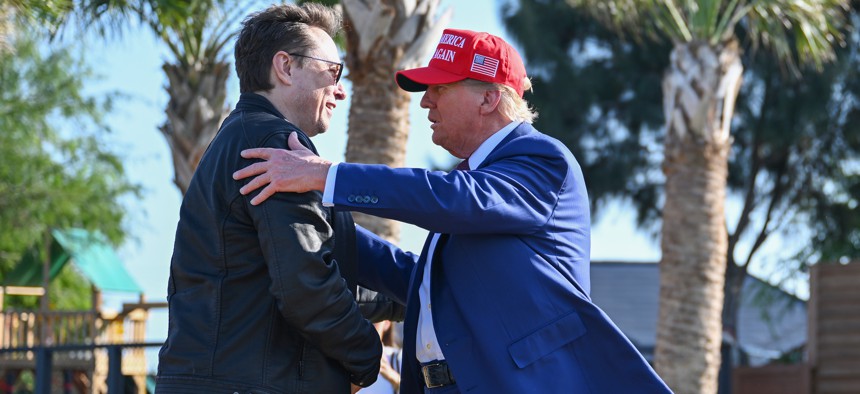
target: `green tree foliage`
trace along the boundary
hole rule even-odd
[[[106,147],[99,135],[109,130],[101,119],[111,106],[112,96],[96,98],[84,95],[84,84],[92,75],[70,48],[50,48],[37,44],[37,40],[19,36],[13,43],[11,55],[0,56],[0,281],[28,247],[41,244],[48,229],[74,227],[101,231],[115,244],[119,244],[127,235],[122,225],[125,214],[119,198],[137,194],[138,188],[126,179],[120,158]],[[53,297],[52,302],[59,307],[81,306],[89,286],[68,268],[54,286],[78,288],[73,297],[64,289],[62,297]]]
[[[10,11],[14,11],[12,16],[20,22],[25,23],[29,21],[37,20],[45,22],[41,27],[55,33],[55,29],[65,16],[69,13],[73,6],[73,0],[56,0],[52,1],[36,0],[0,0],[0,15],[3,10]],[[7,23],[12,21],[3,21]]]
[[[84,0],[76,3],[74,11],[66,15],[65,23],[78,22],[78,30],[84,31],[93,29],[106,39],[137,23],[149,28],[169,50],[172,56],[162,66],[168,81],[165,87],[170,99],[166,109],[167,120],[159,129],[170,145],[175,171],[174,182],[184,194],[203,153],[229,111],[225,105],[226,83],[231,71],[229,45],[237,33],[237,21],[245,15],[249,2],[233,0]]]
[[[769,52],[752,49],[743,54],[744,80],[738,99],[732,130],[734,142],[730,156],[728,186],[732,196],[741,198],[741,210],[736,217],[729,217],[729,239],[724,324],[730,333],[735,327],[740,287],[751,261],[772,234],[801,235],[794,247],[800,252],[782,263],[778,277],[786,278],[817,262],[847,261],[860,258],[860,120],[860,35],[846,34],[846,44],[837,50],[835,62],[823,65],[820,73],[807,69],[800,78]],[[651,224],[659,219],[663,177],[660,171],[663,117],[660,81],[670,48],[618,38],[563,1],[522,1],[502,9],[506,26],[523,48],[536,88],[529,98],[542,112],[536,126],[564,141],[582,162],[593,203],[611,199],[629,199],[637,207],[639,224]],[[859,2],[853,1],[850,20],[854,26],[860,25]],[[743,42],[748,33],[739,25],[736,33]],[[741,254],[737,246],[742,240],[750,246]]]
[[[711,40],[732,36],[746,48],[741,58],[745,71],[731,126],[732,143],[726,184],[729,195],[741,201],[741,211],[726,219],[727,240],[722,323],[723,333],[736,336],[739,305],[755,296],[740,294],[751,262],[774,233],[794,236],[782,251],[797,251],[797,255],[766,256],[777,263],[771,274],[770,281],[794,278],[811,264],[860,259],[860,127],[860,84],[858,80],[860,39],[856,31],[860,1],[853,1],[848,12],[851,25],[843,32],[833,30],[843,16],[808,10],[798,13],[778,6],[760,7],[729,29],[721,23],[700,25],[704,28],[720,27],[714,31],[695,33]],[[611,2],[522,0],[502,8],[506,26],[523,46],[530,74],[536,78],[534,95],[529,99],[543,112],[537,126],[566,142],[581,161],[594,203],[613,198],[628,199],[637,207],[639,225],[654,224],[661,216],[665,179],[659,168],[663,155],[663,92],[659,84],[665,65],[654,65],[668,58],[669,48],[636,40],[646,38],[686,36],[683,31],[663,32],[647,28],[625,20],[639,12],[611,12],[632,36],[616,38],[572,7],[571,3],[590,3],[599,9]],[[802,27],[794,34],[771,36],[760,34],[769,27]],[[817,54],[811,49],[822,49],[821,39],[837,44],[842,36],[848,43]],[[808,22],[784,23],[784,15],[803,16]],[[667,9],[681,3],[689,6],[695,2],[666,2]],[[820,1],[815,6],[834,5],[839,1]],[[704,2],[713,10],[719,10],[716,2]],[[691,13],[694,23],[705,14]],[[635,4],[621,0],[611,4]],[[638,113],[651,113],[645,116],[629,117]],[[729,8],[738,2],[723,2]],[[840,13],[834,6],[828,12]],[[668,361],[677,365],[678,357]],[[802,1],[790,6],[805,6]]]
[[[747,70],[738,100],[732,132],[735,138],[728,182],[732,195],[744,198],[743,213],[728,221],[740,223],[730,231],[730,248],[749,233],[756,251],[769,235],[782,231],[798,231],[798,224],[813,235],[799,262],[809,263],[860,258],[860,213],[856,196],[860,196],[860,117],[857,106],[860,101],[860,38],[857,34],[846,35],[847,43],[837,50],[835,63],[824,65],[820,73],[807,69],[799,79],[768,51],[748,50],[742,59]],[[671,47],[619,38],[582,12],[561,1],[522,1],[507,4],[502,10],[505,26],[521,46],[536,88],[527,97],[540,111],[538,128],[563,140],[582,162],[593,204],[614,198],[630,199],[638,209],[640,223],[652,223],[660,217],[659,204],[663,178],[659,168],[662,152],[662,129],[664,122],[660,81]],[[858,1],[853,2],[851,21],[858,26]],[[753,257],[749,254],[740,258],[741,265]],[[743,40],[746,34],[740,25],[737,33]]]
[[[520,1],[515,4],[509,2],[502,8],[503,20],[508,31],[519,44],[533,82],[533,92],[526,92],[526,99],[540,111],[536,124],[540,130],[562,140],[576,156],[583,168],[594,213],[598,213],[598,208],[613,198],[631,198],[639,208],[639,223],[652,222],[659,218],[658,205],[659,184],[654,180],[662,180],[659,165],[662,160],[663,117],[661,87],[662,76],[668,65],[670,46],[663,44],[625,42],[581,10],[569,6],[563,1]]]
[[[846,35],[846,45],[837,49],[835,62],[823,66],[821,72],[806,71],[800,79],[787,74],[772,56],[755,51],[747,53],[744,60],[748,65],[744,84],[740,94],[733,129],[735,140],[730,166],[729,187],[745,198],[744,211],[757,211],[760,225],[750,229],[749,214],[740,216],[732,238],[740,238],[744,232],[751,232],[753,246],[757,248],[771,234],[778,231],[796,234],[799,227],[810,234],[808,245],[804,245],[795,261],[802,265],[860,258],[860,210],[857,205],[860,194],[860,54],[860,39],[856,32]],[[860,26],[860,0],[852,3],[850,22],[855,26]]]

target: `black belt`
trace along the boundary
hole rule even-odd
[[[434,388],[452,385],[456,383],[447,362],[444,360],[439,361],[434,361],[421,365],[421,370],[423,375],[425,387]]]

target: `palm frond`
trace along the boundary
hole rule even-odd
[[[574,0],[566,0],[569,5],[583,8],[605,24],[617,31],[639,38],[656,38],[662,36],[675,41],[687,42],[698,40],[710,42],[717,41],[726,30],[731,30],[734,26],[729,22],[735,20],[734,15],[742,0]]]
[[[741,19],[747,12],[749,6],[745,4],[745,0],[742,4],[739,0],[732,0],[726,9],[731,11],[721,13],[720,19],[715,28],[715,34],[713,38],[719,42],[729,41],[734,34],[734,28]]]
[[[54,31],[57,26],[63,22],[72,11],[74,7],[73,0],[67,0],[42,1],[34,0],[0,0],[0,8],[5,8],[1,11],[7,11],[11,10],[16,17],[24,19],[33,18],[36,20],[43,21],[48,25],[54,26],[45,26]]]
[[[628,34],[637,39],[656,39],[659,34],[666,32],[665,28],[673,23],[667,23],[666,15],[658,11],[662,0],[565,0],[570,7],[581,8],[592,15],[603,24],[622,34]]]
[[[79,3],[75,10],[75,15],[79,22],[79,26],[82,31],[89,29],[93,29],[98,32],[101,36],[107,36],[112,35],[121,36],[126,30],[130,20],[142,21],[143,17],[140,12],[140,6],[127,0],[87,0]]]
[[[690,25],[696,33],[695,35],[701,37],[712,37],[717,31],[718,21],[720,16],[731,12],[727,7],[726,12],[722,12],[723,1],[715,0],[704,0],[693,3],[698,6],[692,10],[692,15]]]
[[[768,48],[794,72],[799,73],[799,65],[811,65],[820,70],[826,62],[833,60],[835,56],[835,48],[843,44],[843,35],[842,30],[846,23],[849,4],[848,0],[752,0],[750,9],[745,19],[745,26],[754,45],[762,45]]]
[[[827,62],[833,59],[835,47],[842,44],[847,12],[850,0],[565,0],[569,5],[584,9],[606,25],[622,34],[628,34],[634,37],[651,39],[663,37],[682,42],[703,41],[711,45],[721,45],[735,38],[736,27],[745,28],[754,48],[760,45],[768,48],[794,72],[799,72],[798,64],[810,64],[819,69]]]
[[[228,2],[220,1],[215,4],[210,0],[191,0],[189,16],[180,18],[179,14],[158,15],[152,26],[167,46],[177,62],[184,66],[196,64],[209,64],[227,60],[227,54],[224,50],[238,32],[238,23],[245,14],[247,4],[243,5],[239,2]],[[156,23],[163,18],[170,23]]]
[[[686,2],[686,8],[683,12],[673,0],[664,0],[662,1],[665,12],[660,12],[658,8],[655,12],[659,22],[662,16],[662,24],[667,32],[672,32],[671,37],[679,37],[684,41],[688,42],[693,40],[695,30],[691,31],[690,26],[695,27],[695,18],[692,22],[688,22],[687,14],[690,14],[690,8],[692,8],[692,13],[695,17],[699,8],[695,2]]]

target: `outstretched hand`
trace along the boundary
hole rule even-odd
[[[288,138],[288,145],[291,150],[268,148],[258,148],[243,150],[241,154],[243,158],[265,160],[250,165],[235,172],[232,177],[237,180],[255,176],[251,181],[240,189],[240,193],[246,195],[264,186],[261,192],[251,200],[251,205],[258,205],[277,192],[290,192],[301,193],[313,190],[323,191],[328,171],[332,163],[316,155],[299,142],[297,133],[293,132]]]

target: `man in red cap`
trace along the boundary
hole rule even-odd
[[[531,87],[520,55],[501,38],[485,33],[446,29],[428,66],[397,72],[396,81],[402,89],[413,92],[424,91],[420,106],[429,110],[433,142],[464,161],[456,170],[445,172],[350,163],[333,163],[304,150],[294,135],[289,138],[291,150],[255,149],[242,152],[243,157],[265,159],[233,174],[236,180],[258,175],[241,188],[243,195],[265,186],[251,201],[257,205],[276,192],[322,191],[324,204],[414,224],[431,231],[420,255],[408,253],[361,228],[357,230],[361,283],[406,304],[401,393],[660,393],[671,392],[622,333],[589,298],[590,217],[588,199],[580,167],[564,144],[535,130],[531,124],[536,116],[522,96]]]

